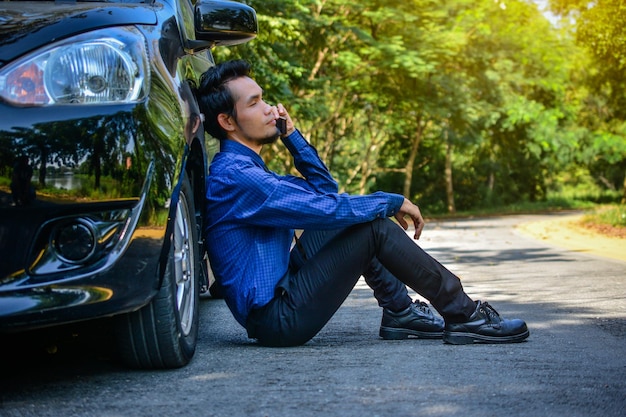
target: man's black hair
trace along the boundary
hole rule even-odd
[[[205,118],[204,126],[206,131],[214,137],[220,140],[226,139],[226,132],[219,124],[217,119],[219,114],[224,113],[236,118],[235,107],[235,100],[226,85],[230,81],[236,78],[249,76],[250,70],[250,65],[247,61],[241,60],[234,60],[221,63],[209,69],[201,76],[200,85],[197,91],[197,98],[200,110],[204,114]]]

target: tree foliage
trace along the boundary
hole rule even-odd
[[[626,133],[623,72],[626,61],[623,20],[612,21],[610,16],[624,16],[623,0],[604,0],[591,3],[556,1],[551,6],[565,18],[560,25],[551,24],[533,2],[518,0],[404,0],[364,0],[358,3],[341,0],[305,0],[265,1],[249,0],[259,16],[259,36],[254,41],[234,48],[217,48],[214,52],[217,61],[242,57],[252,63],[255,77],[271,101],[284,103],[303,132],[317,148],[343,189],[350,192],[365,193],[381,189],[405,194],[430,211],[451,211],[543,199],[566,184],[564,173],[586,171],[601,187],[614,188],[624,185],[624,137]],[[272,146],[263,155],[272,168],[291,171],[290,158],[280,146]]]
[[[579,68],[582,105],[577,120],[578,124],[589,131],[584,144],[585,150],[581,154],[591,173],[609,188],[619,188],[621,181],[622,203],[626,203],[626,94],[626,80],[624,76],[626,69],[626,2],[622,0],[598,0],[587,2],[576,0],[554,0],[551,4],[554,11],[576,21],[576,39],[589,55],[590,59],[584,67]]]

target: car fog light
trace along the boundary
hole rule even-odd
[[[59,256],[65,261],[71,263],[80,263],[85,261],[94,253],[96,246],[96,236],[94,230],[90,225],[83,222],[71,222],[58,227],[53,237],[54,241],[54,246]]]

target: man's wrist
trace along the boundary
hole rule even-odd
[[[297,128],[293,128],[295,129],[289,134],[281,138],[281,139],[285,145],[292,154],[305,147],[309,145],[308,141],[306,140]]]

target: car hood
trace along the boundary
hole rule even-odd
[[[20,56],[49,43],[81,33],[100,28],[112,26],[140,24],[148,25],[157,23],[156,14],[151,5],[143,4],[109,3],[83,3],[43,1],[24,2],[20,1],[8,2],[2,1],[0,5],[0,67]]]

